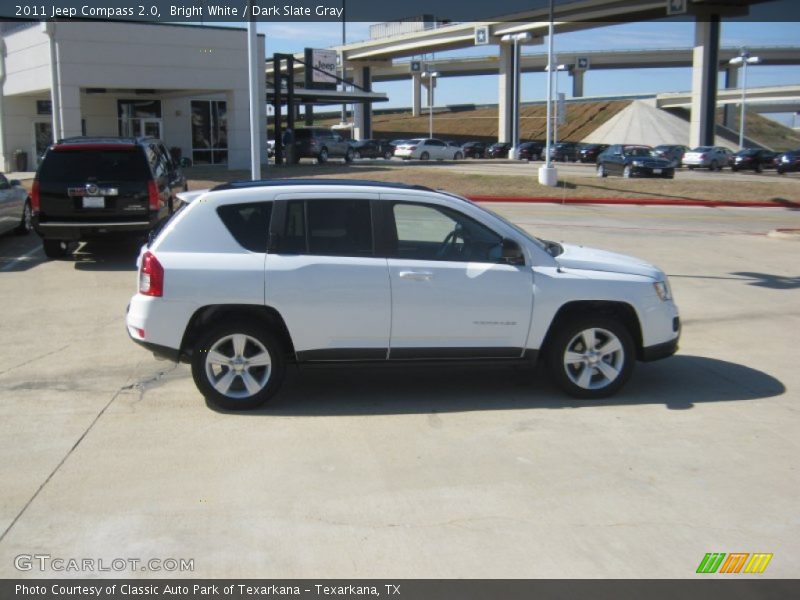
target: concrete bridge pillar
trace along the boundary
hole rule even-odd
[[[739,126],[738,117],[736,107],[734,104],[726,104],[724,107],[724,113],[723,124],[730,129],[737,130]],[[737,89],[739,86],[739,75],[740,67],[733,65],[728,65],[725,70],[725,89]]]
[[[413,73],[411,78],[412,88],[412,116],[417,117],[421,115],[421,73]]]
[[[584,93],[584,80],[585,70],[581,69],[573,68],[570,73],[572,77],[572,97],[574,98],[583,97]]]
[[[501,44],[499,48],[498,105],[498,142],[512,142],[512,127],[513,104],[515,95],[513,90],[514,76],[514,50],[512,44]]]
[[[705,145],[713,145],[715,134],[715,118],[720,37],[720,15],[710,15],[702,19],[698,18],[695,24],[695,38],[693,54],[692,97],[689,146],[694,147]]]

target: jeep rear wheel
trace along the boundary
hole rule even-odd
[[[319,164],[323,164],[327,162],[328,158],[328,152],[327,148],[322,148],[317,158],[317,160]]]
[[[597,399],[612,395],[624,385],[632,373],[635,360],[635,350],[633,341],[626,327],[613,318],[590,317],[567,323],[555,334],[546,351],[546,360],[550,374],[556,384],[573,397],[584,399]]]
[[[251,410],[262,405],[277,392],[282,382],[285,370],[285,364],[282,345],[277,338],[257,324],[242,321],[225,324],[213,330],[198,341],[193,350],[192,363],[192,373],[196,386],[207,400],[227,410]]]

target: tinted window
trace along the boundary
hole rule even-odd
[[[464,215],[432,206],[399,203],[392,206],[396,228],[397,246],[394,253],[397,258],[469,262],[499,262],[502,252],[502,238],[492,231]]]
[[[218,214],[229,231],[240,245],[250,251],[262,253],[266,252],[269,232],[269,224],[272,208],[272,202],[253,203],[222,206],[217,209]]]
[[[372,225],[370,204],[368,200],[312,200],[289,202],[287,209],[286,231],[280,245],[280,252],[328,256],[345,256],[360,257],[373,255]]]
[[[48,151],[38,172],[41,179],[60,181],[85,181],[91,178],[99,180],[132,181],[141,181],[150,179],[150,172],[143,152],[138,148],[133,149],[98,149],[55,151]]]

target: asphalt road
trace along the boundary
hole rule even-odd
[[[124,308],[135,287],[134,246],[89,246],[70,260],[46,261],[35,237],[0,237],[0,457],[0,577],[76,576],[82,573],[17,571],[13,559],[23,553],[65,558],[194,559],[193,573],[134,570],[99,574],[155,577],[190,574],[199,577],[692,577],[706,552],[769,552],[775,555],[762,577],[797,577],[800,552],[799,473],[797,334],[800,329],[800,242],[766,237],[774,227],[800,227],[800,212],[783,209],[733,209],[532,205],[491,205],[495,209],[542,236],[634,254],[659,264],[669,273],[685,326],[680,354],[668,360],[639,366],[627,388],[615,399],[585,404],[564,397],[538,373],[502,368],[294,369],[273,405],[252,414],[224,414],[207,406],[195,389],[187,368],[157,361],[126,338]]]

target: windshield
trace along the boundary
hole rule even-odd
[[[423,141],[423,139],[414,139],[406,141],[403,143],[407,145],[416,144],[421,144]]]

